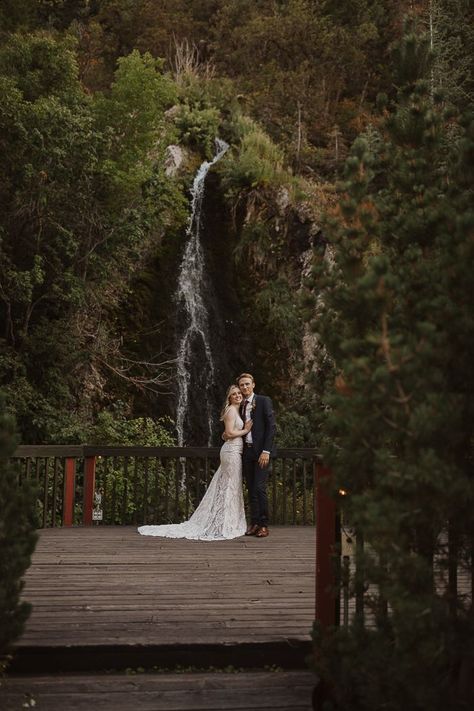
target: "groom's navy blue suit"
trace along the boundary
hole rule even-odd
[[[270,456],[275,456],[274,439],[276,428],[275,418],[271,399],[266,396],[254,394],[250,412],[253,423],[251,431],[252,445],[247,444],[244,437],[243,462],[243,472],[249,496],[251,520],[251,525],[268,526],[268,498],[266,489],[270,465],[262,469],[257,462],[262,451],[270,452]],[[243,417],[244,400],[240,412]]]

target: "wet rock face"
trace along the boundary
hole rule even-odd
[[[302,328],[301,343],[296,352],[288,354],[280,348],[278,334],[274,335],[271,347],[265,324],[261,327],[262,316],[254,295],[271,280],[279,278],[287,279],[295,297],[295,304],[311,266],[314,250],[325,256],[326,246],[317,217],[306,203],[292,204],[287,188],[280,188],[277,194],[261,193],[257,196],[259,209],[252,212],[244,199],[234,210],[225,197],[218,172],[211,170],[207,175],[201,215],[200,239],[205,261],[205,274],[202,295],[208,313],[210,340],[214,363],[214,374],[209,388],[207,369],[203,367],[207,357],[198,344],[194,345],[190,362],[190,391],[188,404],[191,416],[185,427],[185,440],[187,445],[204,446],[208,443],[209,427],[201,402],[204,393],[214,414],[212,445],[221,446],[219,414],[227,388],[241,372],[252,372],[256,378],[258,391],[271,395],[282,406],[288,393],[278,385],[281,374],[300,388],[304,387],[301,365],[304,372],[319,370],[324,355],[315,336],[307,324]],[[177,334],[183,327],[182,318],[174,298],[175,285],[186,243],[185,228],[164,235],[161,251],[142,274],[133,310],[147,328],[141,342],[137,344],[137,353],[151,355],[158,352],[171,361],[176,357],[178,342]],[[235,249],[241,244],[243,227],[248,220],[264,224],[268,232],[269,247],[279,252],[272,262],[266,246],[262,246],[264,263],[260,265],[244,258],[236,265]],[[174,375],[166,392],[151,401],[136,403],[148,414],[151,405],[154,416],[168,415],[174,420],[176,416],[176,397]],[[178,147],[169,146],[169,154],[177,170],[189,157]],[[293,363],[298,363],[299,370],[293,372]]]

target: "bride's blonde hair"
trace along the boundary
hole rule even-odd
[[[233,385],[230,385],[227,391],[225,399],[222,407],[220,415],[220,420],[222,421],[224,419],[225,413],[227,409],[230,405],[230,396],[233,391],[236,390],[240,393],[240,389],[239,388],[236,384],[231,384]]]

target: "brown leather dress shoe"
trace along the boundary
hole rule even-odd
[[[261,526],[255,535],[260,538],[265,537],[266,537],[270,534],[269,533],[268,527],[265,526]]]
[[[253,524],[248,527],[246,532],[245,533],[246,537],[247,536],[257,535],[258,530],[259,532],[259,527],[257,524]]]

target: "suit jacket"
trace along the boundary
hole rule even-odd
[[[274,439],[276,431],[276,423],[271,399],[266,396],[254,394],[254,398],[251,405],[251,417],[253,421],[253,425],[251,431],[254,451],[257,459],[263,450],[270,452],[271,456],[276,456],[276,450],[274,446]],[[243,402],[240,409],[241,417],[243,412]]]

